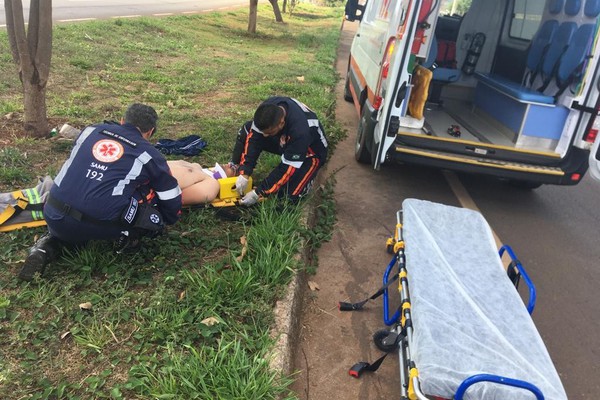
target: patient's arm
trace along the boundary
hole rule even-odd
[[[208,203],[215,199],[219,195],[220,185],[216,179],[202,171],[202,167],[196,163],[192,163],[183,160],[167,161],[172,174],[177,180],[182,192],[182,202],[184,206]]]

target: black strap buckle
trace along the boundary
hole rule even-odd
[[[63,203],[61,208],[61,212],[65,215],[70,215],[71,211],[71,205],[67,204],[68,203]]]

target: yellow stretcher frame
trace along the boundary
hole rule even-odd
[[[219,178],[220,189],[218,197],[213,200],[209,205],[209,206],[218,208],[223,207],[238,206],[242,196],[234,189],[237,177]],[[245,194],[252,190],[252,178],[250,175],[247,188],[244,194]]]

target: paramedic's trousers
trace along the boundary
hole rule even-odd
[[[92,240],[115,240],[119,238],[123,229],[121,227],[103,226],[99,226],[93,223],[85,221],[79,221],[73,217],[64,213],[46,202],[44,209],[44,217],[51,235],[61,240],[70,244],[83,244]]]

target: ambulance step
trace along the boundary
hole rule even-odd
[[[564,171],[559,168],[555,167],[542,166],[522,163],[511,162],[464,155],[453,154],[430,150],[417,149],[400,145],[395,145],[395,152],[400,153],[429,158],[450,161],[464,164],[468,164],[486,167],[525,172],[560,176],[564,175]]]

